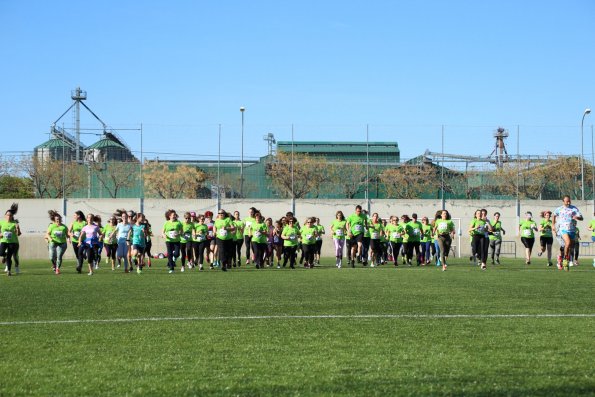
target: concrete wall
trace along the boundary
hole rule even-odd
[[[46,211],[53,209],[66,216],[66,224],[70,224],[73,213],[77,210],[99,214],[105,219],[117,208],[133,209],[138,212],[141,208],[141,199],[71,199],[64,202],[60,199],[29,199],[19,201],[19,211],[16,217],[20,223],[23,234],[20,239],[20,255],[23,259],[34,258],[47,258],[46,245],[43,236],[50,221]],[[469,250],[468,225],[476,209],[485,207],[491,216],[496,211],[500,212],[503,226],[507,233],[503,239],[516,241],[518,255],[522,256],[522,247],[517,233],[518,223],[516,201],[495,201],[451,200],[445,204],[461,230],[461,236],[456,239],[455,244],[460,248],[462,256],[468,256]],[[164,212],[170,207],[181,213],[192,210],[203,214],[207,209],[216,212],[217,204],[215,200],[167,200],[147,199],[143,201],[144,212],[152,224],[155,235],[153,252],[165,251],[164,245],[158,233],[165,219]],[[359,204],[367,210],[367,202],[360,200],[297,200],[295,204],[295,213],[301,223],[308,216],[317,216],[328,230],[337,210],[342,210],[347,217],[354,211],[354,207]],[[417,213],[419,217],[426,216],[432,218],[441,205],[440,200],[370,200],[370,212],[378,212],[380,216],[386,218],[392,215],[397,215]],[[221,207],[228,211],[239,210],[242,216],[246,215],[250,207],[257,207],[265,217],[279,218],[292,209],[291,200],[227,200],[222,200]],[[538,201],[532,200],[520,202],[520,214],[531,211],[535,220],[539,222],[539,212],[548,209],[552,210],[561,205],[561,201]],[[589,241],[587,227],[594,209],[590,202],[575,202],[585,217],[585,221],[578,223],[584,240]],[[327,235],[323,248],[323,256],[333,256],[332,240]],[[14,200],[0,200],[0,210],[6,211]],[[73,252],[69,248],[66,257],[73,258]]]

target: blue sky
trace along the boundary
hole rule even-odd
[[[245,158],[257,157],[267,153],[263,136],[271,131],[278,140],[290,140],[293,123],[295,140],[331,140],[366,141],[366,126],[371,141],[398,141],[403,158],[415,157],[426,149],[441,151],[441,125],[445,126],[445,152],[488,156],[493,148],[492,132],[500,125],[510,130],[508,152],[516,153],[517,127],[521,154],[580,153],[580,122],[585,107],[595,107],[595,0],[546,1],[324,1],[281,2],[277,1],[103,1],[97,2],[0,0],[0,44],[2,52],[0,102],[2,113],[1,135],[0,152],[27,151],[46,140],[50,124],[71,105],[70,91],[78,86],[87,91],[87,105],[120,134],[135,152],[141,150],[139,133],[123,129],[143,126],[143,149],[151,157],[216,156],[218,124],[222,130],[222,157],[240,157],[241,118],[239,107],[245,106]],[[595,113],[585,119],[585,156],[591,156],[591,130]],[[86,129],[100,127],[89,115],[83,113],[82,124]],[[73,127],[71,114],[61,120],[67,128]],[[89,145],[98,137],[86,135],[82,140]]]

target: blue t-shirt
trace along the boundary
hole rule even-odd
[[[127,240],[128,234],[131,229],[131,225],[127,223],[120,223],[116,226],[118,243],[123,243]]]

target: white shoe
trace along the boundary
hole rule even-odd
[[[371,262],[370,267],[375,267],[374,263],[372,263]]]
[[[8,266],[5,266],[4,272],[6,272],[4,273],[8,272]]]
[[[92,271],[87,274],[90,276],[92,276],[94,273]]]
[[[575,264],[571,261],[568,262],[568,267],[573,267],[574,265]]]
[[[185,267],[183,265],[181,268],[181,272],[184,272],[185,271]]]

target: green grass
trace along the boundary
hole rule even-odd
[[[330,258],[319,268],[311,270],[241,269],[229,272],[211,271],[167,274],[162,260],[140,276],[102,268],[92,277],[75,273],[73,262],[66,262],[61,276],[52,275],[47,261],[25,262],[22,275],[0,278],[0,331],[3,338],[0,354],[0,396],[9,395],[221,395],[274,396],[343,395],[347,396],[434,395],[500,396],[517,395],[595,395],[595,376],[592,368],[595,356],[595,268],[583,265],[567,273],[535,264],[526,266],[518,259],[483,272],[462,260],[452,260],[446,273],[434,267],[335,269]],[[590,315],[585,317],[541,316],[561,314]],[[522,314],[526,317],[494,317],[493,315]],[[487,316],[445,317],[449,314]],[[116,319],[144,319],[139,321],[108,321]],[[59,320],[90,320],[65,323]]]

